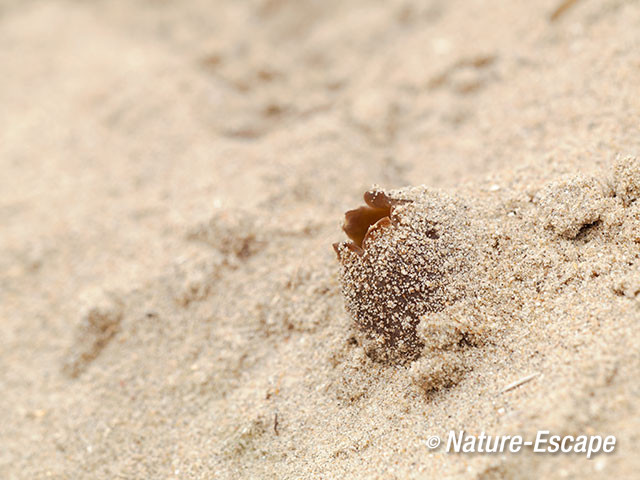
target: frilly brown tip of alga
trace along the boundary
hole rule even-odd
[[[367,240],[373,236],[376,231],[380,231],[392,224],[391,218],[395,202],[382,191],[378,190],[370,190],[364,193],[364,201],[367,204],[356,209],[350,210],[345,213],[345,219],[342,227],[344,231],[351,240],[351,242],[334,243],[333,247],[340,260],[340,245],[344,245],[345,247],[359,255],[363,254],[366,247]]]

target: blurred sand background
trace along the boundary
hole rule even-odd
[[[462,0],[323,1],[261,0],[236,2],[0,0],[0,477],[8,479],[151,478],[478,478],[639,478],[640,272],[638,268],[640,210],[635,206],[633,166],[620,160],[640,153],[640,2],[628,0],[580,0],[562,10],[559,0],[526,1]],[[339,286],[338,264],[330,243],[340,240],[343,212],[360,204],[362,193],[374,183],[389,188],[424,184],[466,198],[498,231],[509,216],[523,219],[521,247],[542,259],[553,249],[555,266],[543,276],[542,300],[526,297],[486,320],[501,327],[465,352],[465,369],[452,384],[425,393],[408,369],[372,363],[354,343]],[[426,437],[462,428],[472,433],[530,433],[542,428],[565,434],[617,434],[617,453],[588,460],[576,455],[453,455],[426,449]],[[560,199],[570,212],[569,226],[597,228],[576,238],[564,238],[552,218],[557,180],[581,174],[609,186],[614,164],[619,167],[609,203],[586,215],[579,200]],[[536,372],[535,380],[503,394],[506,384]],[[443,356],[437,377],[446,380],[448,360]],[[615,188],[628,164],[630,182]],[[505,247],[503,263],[521,254]],[[620,188],[633,194],[623,207]]]

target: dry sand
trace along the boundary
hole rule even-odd
[[[546,1],[328,1],[260,0],[244,2],[0,0],[0,479],[152,478],[462,478],[639,478],[640,319],[640,165],[640,2],[618,0]],[[463,292],[420,319],[416,332],[425,348],[407,364],[373,360],[365,354],[366,342],[345,310],[339,263],[330,244],[346,238],[340,229],[344,211],[357,206],[372,183],[386,189],[417,186],[453,208],[452,219],[465,209],[466,228],[454,221],[449,237],[473,258],[472,267],[444,282]],[[533,435],[536,430],[618,436],[617,452],[588,460],[579,455],[459,455],[427,450],[425,438],[457,428],[476,433]],[[532,381],[504,393],[504,386],[533,373]],[[412,215],[429,220],[430,210],[417,208]]]

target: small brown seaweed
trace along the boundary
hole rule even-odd
[[[440,311],[455,301],[461,294],[463,286],[457,279],[459,273],[466,270],[469,257],[467,249],[464,208],[446,195],[420,187],[387,192],[375,188],[364,194],[365,206],[346,212],[343,229],[351,241],[333,244],[341,265],[341,284],[347,310],[353,319],[358,331],[363,334],[360,339],[368,355],[376,360],[400,363],[415,360],[424,346],[417,333],[417,325],[424,315]]]
[[[343,230],[352,241],[352,243],[345,242],[345,246],[351,250],[361,255],[368,236],[373,235],[375,231],[383,229],[390,224],[390,220],[392,204],[391,200],[384,192],[372,190],[365,192],[364,197],[366,205],[346,212],[343,226]],[[340,258],[339,243],[334,243],[334,249]]]
[[[357,246],[362,248],[365,239],[370,229],[376,229],[375,225],[381,221],[385,223],[389,221],[391,206],[390,200],[384,193],[369,191],[364,194],[364,199],[367,205],[346,212],[343,228],[345,232]]]

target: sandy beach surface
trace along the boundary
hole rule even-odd
[[[300,1],[0,0],[0,479],[423,479],[640,478],[640,2],[629,0],[481,0]],[[428,448],[427,438],[461,430],[471,434],[535,436],[542,429],[561,435],[615,435],[616,451],[596,455],[535,453],[459,454]],[[348,239],[341,228],[345,211],[364,205],[363,193],[373,188],[399,203],[365,243],[364,255],[355,247],[331,247]]]

